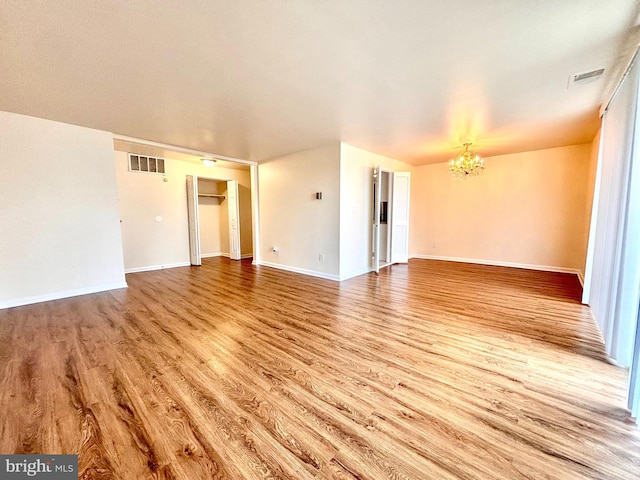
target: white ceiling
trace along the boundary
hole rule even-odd
[[[615,82],[637,32],[638,0],[275,0],[53,1],[1,0],[0,5],[0,110],[42,117],[225,156],[258,161],[339,140],[417,165],[447,160],[465,139],[473,141],[478,152],[487,156],[591,141],[598,124],[597,110]],[[603,67],[607,69],[600,81],[567,88],[570,75]]]

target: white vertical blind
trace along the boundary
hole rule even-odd
[[[632,364],[629,377],[629,384],[628,407],[631,411],[632,416],[636,419],[636,423],[640,425],[640,328],[636,328],[635,345]],[[640,304],[638,307],[637,325],[640,325]]]
[[[636,80],[638,93],[637,100],[636,118],[630,169],[626,216],[623,243],[620,289],[619,316],[632,324],[622,328],[631,331],[635,325],[635,335],[631,334],[628,336],[635,337],[629,380],[629,389],[628,406],[636,420],[640,425],[640,278],[640,117],[640,78]],[[640,71],[640,65],[635,70]],[[640,77],[640,72],[636,76]]]
[[[637,248],[632,245],[636,234],[627,225],[636,219],[630,219],[629,199],[635,196],[630,189],[638,97],[638,61],[635,61],[603,116],[599,161],[596,179],[588,256],[583,301],[591,306],[595,318],[603,335],[607,352],[615,361],[624,366],[631,366],[637,314],[637,298],[633,299],[634,279],[633,265],[628,264]]]
[[[624,365],[630,365],[634,346],[634,335],[638,322],[638,311],[640,299],[640,157],[640,103],[640,90],[638,86],[640,74],[636,76],[636,119],[633,135],[631,156],[628,177],[627,195],[625,199],[626,209],[623,227],[620,272],[616,309],[614,319],[616,324],[613,332],[612,345],[618,347],[617,355],[624,359],[629,358],[629,362],[624,361]],[[640,72],[640,66],[635,70]],[[636,351],[636,355],[640,353],[640,351]]]

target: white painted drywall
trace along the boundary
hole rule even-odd
[[[342,142],[340,148],[340,265],[340,278],[345,279],[371,271],[372,207],[373,203],[372,190],[372,173],[374,167],[379,166],[391,171],[413,171],[414,167],[394,159],[370,152]]]
[[[165,166],[167,182],[163,182],[163,176],[152,174],[128,171],[128,156],[126,152],[115,151],[115,159],[122,223],[122,231],[125,268],[129,271],[155,269],[188,264],[189,260],[186,195],[186,175],[192,175],[223,180],[237,180],[242,187],[250,190],[250,171],[222,168],[217,166],[207,167],[197,163],[165,158]],[[243,202],[241,197],[241,246],[243,255],[252,253],[251,209],[250,198]],[[220,247],[223,253],[228,254],[228,233],[225,241],[221,239]],[[202,253],[219,253],[206,251],[214,247],[212,239],[208,238],[204,241],[212,240],[203,247]],[[201,217],[209,214],[205,205],[205,211],[201,212]],[[205,235],[212,233],[206,228]]]
[[[127,286],[125,282],[117,197],[117,187],[113,162],[113,139],[111,133],[5,112],[0,112],[0,285],[0,308]]]
[[[340,144],[336,143],[329,146],[301,152],[267,161],[259,165],[259,198],[261,251],[259,255],[260,263],[330,278],[338,279],[340,268],[339,249],[340,219]],[[315,192],[323,192],[322,201],[315,198]],[[279,249],[278,254],[273,253],[274,246]],[[320,254],[324,255],[324,262],[319,259]]]

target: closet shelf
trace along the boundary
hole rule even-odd
[[[216,194],[202,193],[198,193],[198,197],[204,197],[215,198],[224,199],[226,198],[225,195]]]

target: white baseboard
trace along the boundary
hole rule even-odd
[[[201,257],[202,258],[223,257],[230,258],[230,253],[218,252],[216,253],[202,254]],[[251,253],[247,253],[249,254],[245,254],[241,255],[241,259],[253,258],[253,254]]]
[[[367,268],[347,274],[339,276],[339,281],[343,281],[354,277],[373,272],[375,270],[371,267],[367,267]]]
[[[190,266],[192,264],[188,261],[184,262],[181,262],[169,264],[154,265],[148,266],[125,269],[125,274],[159,270],[178,267]],[[229,258],[229,254],[222,252],[215,253],[202,254],[200,258],[226,257]],[[242,259],[248,258],[252,258],[254,256],[251,254],[246,254],[241,256]]]
[[[562,273],[569,273],[577,275],[582,284],[583,281],[582,274],[579,269],[575,269],[563,267],[550,266],[499,261],[467,258],[441,256],[417,254],[411,254],[410,258],[424,259],[448,261],[456,262],[477,264],[495,266],[501,266],[515,268]]]
[[[224,256],[229,257],[229,255],[228,253],[218,252],[217,253],[213,253],[201,254],[201,258],[210,258]]]
[[[261,261],[257,265],[261,266],[265,266],[273,268],[306,275],[326,279],[336,281],[340,281],[340,277],[337,275],[329,274],[321,272],[283,265],[274,263]]]
[[[163,269],[188,266],[190,265],[190,262],[181,262],[169,264],[155,265],[125,269],[125,274],[133,273],[137,273],[142,272],[159,270]]]
[[[0,302],[0,309],[4,309],[38,303],[66,298],[123,288],[127,288],[128,286],[126,282],[115,282],[117,283],[105,284],[96,286],[58,292],[54,292],[40,295],[9,300]]]

